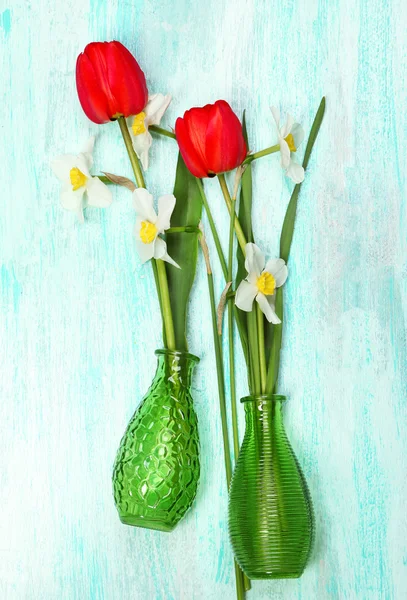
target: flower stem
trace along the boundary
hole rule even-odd
[[[196,180],[201,197],[204,208],[207,215],[212,235],[218,255],[221,266],[226,283],[228,276],[228,269],[226,261],[222,249],[220,240],[213,217],[204,191],[203,185],[200,179],[196,177]]]
[[[164,136],[171,138],[176,139],[176,137],[174,133],[170,131],[155,125],[150,125],[149,128],[149,130]]]
[[[234,302],[233,298],[229,298],[228,303],[228,330],[229,352],[230,389],[233,438],[235,463],[236,463],[239,450],[239,440],[237,414],[236,397],[235,371],[234,358],[233,306]],[[228,272],[227,281],[233,283],[233,260],[234,220],[236,199],[232,197],[231,204],[229,236],[228,259]]]
[[[228,281],[228,269],[221,245],[220,240],[212,214],[201,180],[197,177],[196,180],[204,208],[207,215],[211,231],[224,277],[226,283]],[[248,345],[247,336],[237,310],[237,306],[234,306],[234,314],[238,329],[244,355],[245,356],[246,364],[249,364]]]
[[[170,302],[167,276],[164,261],[160,260],[155,260],[154,257],[151,261],[155,280],[163,324],[164,333],[163,338],[164,346],[170,350],[175,350],[175,338],[173,320]],[[145,188],[145,182],[138,158],[134,150],[126,121],[124,117],[119,117],[118,121],[123,138],[136,181],[138,187]]]
[[[204,236],[200,236],[200,241],[205,259],[210,303],[213,335],[217,374],[218,390],[222,430],[224,461],[226,474],[227,490],[229,490],[232,474],[232,469],[229,438],[227,423],[226,398],[225,394],[223,362],[221,341],[221,337],[218,333],[217,324],[217,312],[215,298],[213,278],[209,257],[209,253]],[[245,596],[244,575],[235,561],[234,562],[237,600],[244,600]]]
[[[145,188],[145,183],[143,174],[140,165],[138,158],[134,150],[130,134],[127,125],[125,118],[122,116],[118,118],[118,121],[123,138],[130,161],[134,174],[136,181],[138,187]]]
[[[260,373],[261,393],[264,394],[266,393],[267,374],[266,360],[265,349],[264,324],[264,317],[259,305],[257,303],[257,317],[258,339],[259,355]]]
[[[246,239],[244,233],[237,216],[235,214],[234,223],[234,227],[238,241],[244,255],[245,253]],[[218,174],[218,178],[227,207],[231,214],[231,197],[229,192],[224,174]]]
[[[244,165],[249,164],[255,160],[270,154],[278,152],[280,149],[280,145],[278,144],[273,146],[272,146],[265,149],[252,154],[249,154],[245,160],[243,162]]]
[[[170,350],[176,350],[174,329],[172,313],[171,309],[169,293],[167,276],[164,261],[160,259],[157,260],[153,259],[156,263],[160,293],[161,293],[162,312],[167,343],[166,347]]]

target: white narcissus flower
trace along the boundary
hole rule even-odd
[[[294,122],[294,118],[289,114],[287,112],[287,121],[280,129],[280,112],[274,105],[271,109],[276,125],[278,134],[281,157],[281,165],[287,176],[291,178],[296,184],[301,183],[304,179],[304,168],[294,160],[292,156],[296,151],[304,139],[304,131],[301,125]]]
[[[247,278],[241,282],[237,289],[235,299],[235,303],[237,307],[246,312],[251,312],[253,307],[253,301],[256,300],[268,321],[274,324],[279,324],[281,321],[275,311],[275,294],[276,288],[280,287],[285,283],[288,273],[287,267],[284,260],[280,258],[276,259],[271,259],[265,264],[265,258],[263,254],[256,244],[252,243],[248,243],[245,248],[246,252],[245,268],[248,273]]]
[[[159,125],[164,113],[168,107],[172,99],[170,95],[157,94],[149,95],[148,103],[142,112],[135,116],[129,117],[127,120],[133,144],[133,147],[142,164],[144,170],[148,170],[148,157],[149,149],[152,144],[152,137],[148,130],[149,126],[154,125]]]
[[[161,259],[168,262],[176,267],[180,268],[178,264],[168,255],[166,243],[159,235],[163,233],[170,228],[170,219],[176,203],[176,198],[172,194],[161,196],[158,200],[158,214],[156,214],[153,205],[153,197],[145,188],[138,188],[133,193],[133,202],[137,215],[134,233],[138,252],[143,263],[153,258],[157,259]]]
[[[55,174],[63,183],[61,191],[61,204],[66,209],[75,212],[80,222],[84,222],[83,209],[88,206],[105,208],[112,203],[112,196],[111,192],[105,184],[97,177],[91,175],[90,170],[93,164],[93,159],[92,154],[94,145],[95,137],[90,137],[81,151],[78,155],[69,154],[58,157],[51,163],[51,167]]]

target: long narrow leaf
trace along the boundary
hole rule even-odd
[[[168,253],[180,266],[181,270],[171,265],[166,266],[174,326],[175,339],[177,350],[188,350],[186,338],[186,325],[188,301],[195,275],[198,253],[198,233],[195,231],[168,233],[166,237]],[[180,154],[178,158],[174,191],[176,203],[171,219],[171,227],[191,227],[196,230],[201,219],[202,205],[199,189],[196,180],[187,169]]]

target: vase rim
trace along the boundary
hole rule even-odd
[[[286,400],[286,396],[278,394],[254,394],[241,398],[240,402],[241,401],[243,403],[252,401],[253,402],[267,402],[267,401],[271,402],[284,401]]]
[[[175,350],[171,350],[163,348],[162,349],[158,349],[155,351],[155,355],[158,356],[172,356],[174,357],[188,359],[196,363],[200,362],[200,358],[188,352]]]

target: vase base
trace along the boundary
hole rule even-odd
[[[300,578],[304,572],[302,571],[296,573],[280,572],[252,572],[244,571],[245,575],[251,580],[266,580],[287,579],[291,579]]]
[[[170,532],[174,529],[176,525],[167,523],[157,519],[147,518],[137,515],[119,515],[120,520],[123,524],[131,526],[145,528],[159,531],[164,532]]]

